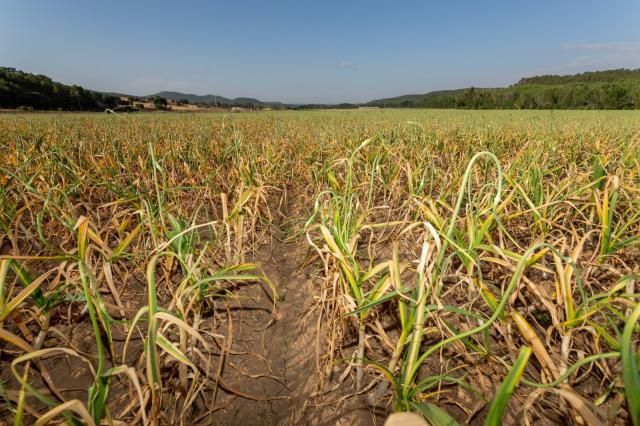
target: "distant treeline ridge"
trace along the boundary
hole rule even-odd
[[[425,94],[407,95],[391,98],[374,100],[364,104],[347,103],[330,105],[326,104],[290,105],[273,102],[264,102],[250,98],[229,99],[210,95],[201,96],[184,94],[176,92],[161,92],[156,95],[166,95],[178,104],[190,102],[202,107],[214,106],[223,107],[244,106],[253,108],[294,109],[314,109],[335,108],[346,109],[363,107],[412,108],[504,109],[640,109],[640,69],[618,69],[616,70],[588,72],[568,76],[548,75],[527,77],[506,88],[471,88],[430,92]],[[14,68],[0,67],[0,108],[81,111],[102,111],[108,108],[128,107],[133,110],[143,98],[155,104],[157,109],[166,109],[167,101],[161,96],[140,97],[96,92],[75,85],[69,86],[54,81],[46,76],[27,73]],[[214,98],[214,103],[200,102]]]
[[[385,99],[380,99],[369,102],[367,106],[419,108],[503,109],[640,109],[640,70],[619,69],[607,71],[589,72],[568,76],[547,75],[524,78],[517,83],[507,88],[471,88],[456,90],[438,91],[420,95],[409,95]]]

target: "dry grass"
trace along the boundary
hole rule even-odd
[[[240,285],[264,286],[278,300],[277,287],[251,262],[258,247],[270,238],[275,223],[286,225],[290,238],[308,241],[308,261],[316,270],[315,310],[321,313],[317,385],[325,392],[341,383],[385,410],[420,411],[430,422],[533,423],[539,421],[585,424],[640,422],[640,376],[637,365],[638,318],[640,311],[636,286],[640,270],[640,115],[636,112],[515,112],[383,111],[370,112],[290,112],[232,115],[9,115],[0,117],[0,334],[2,416],[20,422],[60,420],[72,423],[159,423],[226,422],[216,417],[218,392],[232,328],[224,311]],[[287,200],[303,207],[301,213],[282,222]],[[66,378],[57,371],[70,367],[79,374]],[[335,365],[345,366],[334,378],[330,373]]]

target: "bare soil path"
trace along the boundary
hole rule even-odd
[[[290,241],[285,241],[285,233],[275,225],[270,240],[259,249],[254,260],[277,288],[278,300],[274,318],[272,296],[268,288],[255,285],[242,288],[231,314],[233,326],[232,350],[226,360],[222,378],[224,382],[216,406],[224,406],[214,414],[214,423],[230,425],[372,425],[372,418],[368,408],[361,403],[359,398],[342,398],[353,392],[347,385],[328,395],[318,395],[317,381],[321,373],[317,371],[318,333],[322,333],[322,325],[318,322],[319,309],[315,309],[317,293],[309,269],[302,267],[306,252],[306,242],[303,237]]]
[[[233,399],[228,408],[215,417],[224,418],[224,424],[295,424],[302,408],[313,391],[313,381],[315,370],[315,344],[310,321],[304,321],[313,299],[303,272],[299,271],[298,247],[296,243],[284,243],[274,236],[272,243],[263,246],[255,259],[265,274],[277,288],[279,298],[275,313],[271,311],[273,303],[268,288],[253,286],[242,289],[238,301],[238,308],[232,312],[233,330],[232,352],[228,357],[222,377],[229,388],[224,393]]]

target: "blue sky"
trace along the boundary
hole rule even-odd
[[[468,1],[217,1],[148,1],[0,0],[0,65],[45,74],[61,82],[78,84],[91,89],[144,95],[167,90],[232,97],[245,96],[288,102],[353,102],[440,89],[509,85],[524,76],[546,73],[571,73],[588,70],[640,67],[640,0]]]

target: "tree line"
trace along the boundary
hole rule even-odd
[[[119,97],[104,94],[88,90],[76,85],[66,85],[53,81],[47,76],[28,73],[8,67],[0,67],[0,108],[19,108],[45,110],[92,111],[97,111],[116,107],[122,103]]]
[[[424,95],[412,95],[372,101],[367,104],[371,106],[417,108],[502,109],[640,109],[640,70],[621,70],[582,73],[571,76],[557,76],[549,75],[524,78],[514,85],[504,88],[472,88],[428,93]]]

